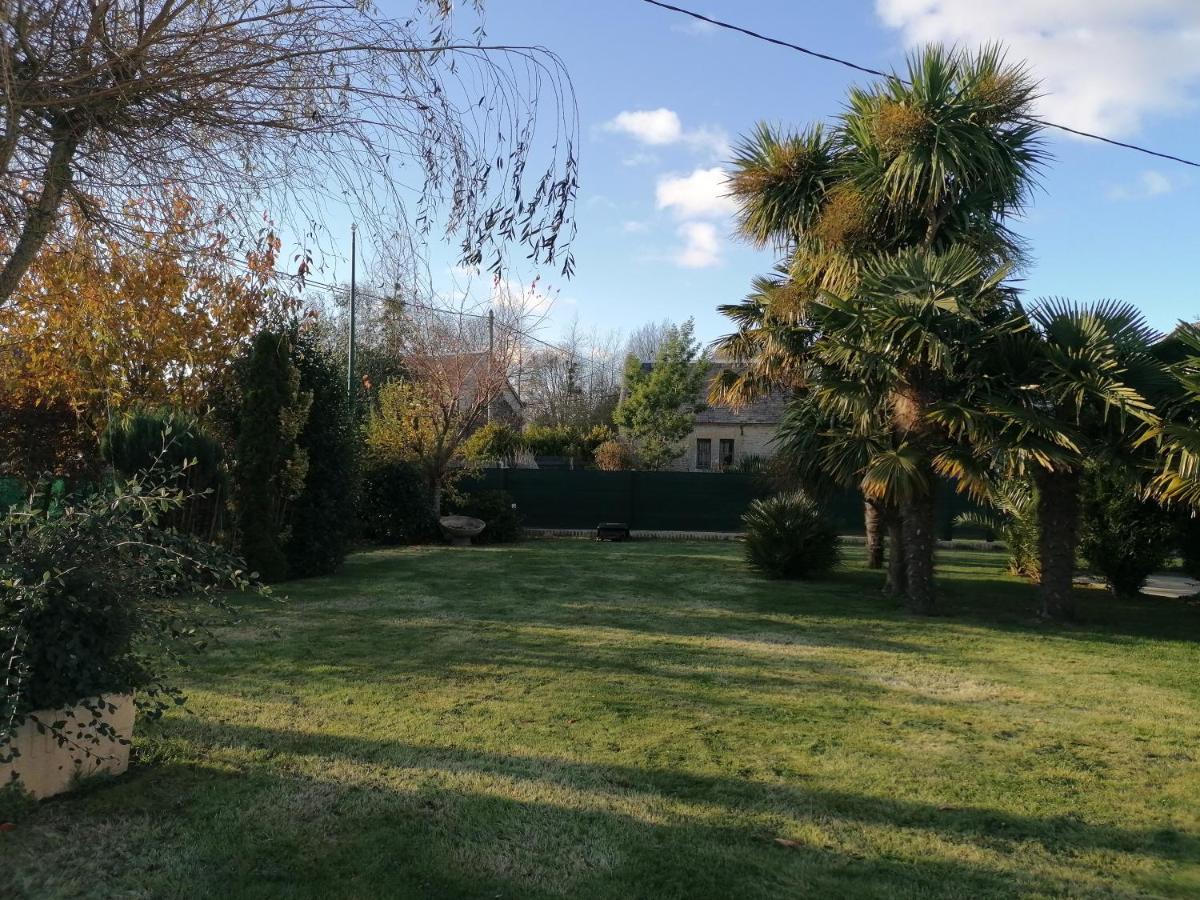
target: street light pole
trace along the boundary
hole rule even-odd
[[[355,363],[356,317],[356,224],[351,225],[351,265],[349,307],[349,327],[347,373],[347,390],[352,412],[355,405],[355,387],[354,383]]]

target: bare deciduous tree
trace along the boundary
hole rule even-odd
[[[660,322],[648,322],[631,332],[626,345],[626,354],[635,357],[643,363],[649,363],[654,361],[659,351],[666,342],[672,330],[675,326],[668,318]]]
[[[620,394],[624,359],[619,335],[613,332],[585,331],[576,318],[565,330],[562,337],[553,342],[554,346],[532,343],[523,352],[520,379],[522,394],[528,408],[528,418],[540,424],[559,426],[589,426],[609,423]]]
[[[515,365],[522,332],[528,330],[529,313],[515,304],[497,307],[494,333],[489,333],[487,320],[465,308],[459,315],[430,309],[431,304],[411,305],[405,310],[406,324],[396,332],[404,378],[381,386],[367,430],[368,447],[381,459],[405,459],[417,465],[426,477],[434,513],[440,512],[442,491],[451,482],[461,461],[464,442],[487,421],[489,409],[502,403],[511,386],[509,375]]]
[[[533,258],[571,270],[570,217],[575,191],[575,111],[568,78],[557,56],[543,48],[487,45],[481,28],[466,42],[454,37],[451,0],[418,0],[413,18],[403,22],[382,15],[366,0],[7,0],[0,7],[0,303],[5,303],[54,228],[64,204],[73,203],[89,219],[119,233],[133,228],[124,211],[128,198],[183,188],[214,215],[233,211],[246,223],[268,208],[304,240],[321,244],[323,219],[331,206],[348,202],[378,241],[390,242],[443,227],[458,240],[464,263],[499,269],[505,242],[521,241]],[[542,133],[537,112],[550,101],[555,122]],[[536,156],[538,175],[525,172]]]

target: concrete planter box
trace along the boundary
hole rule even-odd
[[[20,752],[12,762],[0,764],[0,787],[17,778],[22,789],[39,799],[61,793],[73,787],[77,779],[101,773],[116,775],[124,773],[128,767],[130,745],[98,735],[90,725],[94,714],[81,705],[69,708],[36,711],[33,715],[44,724],[66,721],[62,732],[69,740],[61,746],[49,727],[41,734],[33,722],[27,721],[16,730],[11,745]],[[131,740],[136,710],[132,695],[105,695],[105,702],[114,706],[116,711],[105,711],[97,718],[111,727],[120,739]]]

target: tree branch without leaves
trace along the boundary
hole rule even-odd
[[[350,204],[367,232],[383,243],[441,229],[458,241],[463,264],[499,269],[505,243],[520,242],[535,260],[571,270],[571,214],[575,193],[577,119],[568,76],[556,55],[542,48],[484,44],[479,29],[472,44],[454,37],[449,0],[418,0],[414,16],[403,23],[381,15],[365,0],[8,0],[0,9],[0,293],[6,303],[72,196],[94,198],[87,215],[118,233],[135,229],[123,213],[128,198],[185,186],[201,206],[236,211],[247,227],[268,208],[302,239],[320,244],[329,207]],[[542,129],[538,114],[547,105],[553,109],[553,124]]]

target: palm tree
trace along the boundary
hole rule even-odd
[[[1038,129],[1029,116],[1036,89],[1023,67],[1009,65],[995,46],[973,54],[930,47],[909,60],[907,75],[851,92],[849,108],[832,132],[816,127],[789,136],[762,126],[738,148],[730,183],[741,208],[740,227],[747,239],[785,254],[778,276],[739,305],[721,309],[738,324],[737,332],[717,344],[720,351],[750,365],[719,385],[723,399],[750,395],[766,386],[799,387],[806,376],[803,354],[836,340],[812,324],[810,310],[837,296],[838,325],[851,330],[854,317],[872,303],[896,300],[905,278],[889,285],[875,266],[880,259],[920,266],[917,257],[902,257],[905,249],[921,249],[931,261],[957,248],[968,249],[979,270],[966,281],[987,282],[985,274],[1022,259],[1021,246],[1003,222],[1028,199],[1043,159]],[[920,381],[920,366],[904,371],[894,365],[890,405],[867,404],[882,417],[873,427],[895,426],[907,414],[906,440],[882,453],[863,486],[897,486],[906,505],[910,603],[921,612],[932,608],[932,496],[927,453],[915,450],[929,428],[922,415],[937,393]],[[912,334],[892,330],[893,343],[879,352],[903,352]],[[860,378],[847,359],[842,361],[845,378]],[[860,355],[859,362],[888,373],[888,368]],[[902,497],[875,494],[893,504]]]
[[[1147,430],[1140,440],[1140,444],[1158,449],[1158,465],[1151,484],[1151,491],[1160,500],[1200,511],[1200,325],[1181,322],[1176,331],[1156,347],[1155,357],[1162,362],[1171,380],[1169,395],[1162,404],[1165,413],[1161,421]]]
[[[1157,408],[1167,384],[1166,371],[1153,352],[1157,337],[1134,306],[1110,301],[1088,306],[1056,299],[1043,302],[1028,314],[1024,325],[999,336],[983,352],[988,377],[972,381],[956,403],[940,406],[931,417],[951,434],[971,445],[976,463],[985,458],[1001,478],[1031,478],[1036,488],[1042,615],[1057,621],[1073,619],[1073,576],[1078,537],[1081,480],[1085,462],[1105,450],[1128,457],[1162,428]]]

